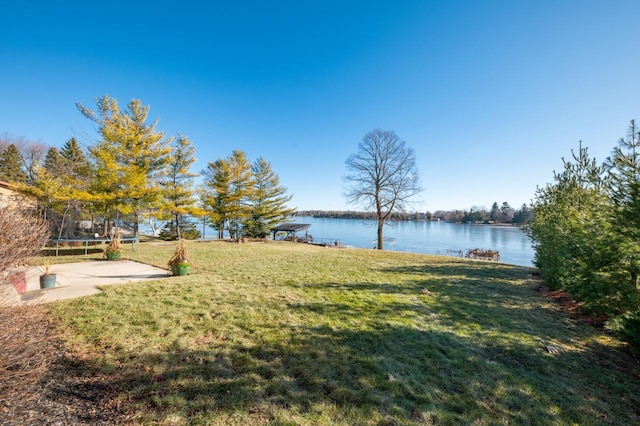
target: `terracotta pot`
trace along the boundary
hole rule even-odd
[[[13,271],[9,273],[8,277],[10,285],[13,285],[18,293],[25,293],[27,285],[25,271]]]

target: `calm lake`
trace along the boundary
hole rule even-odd
[[[385,243],[385,249],[399,251],[445,255],[448,250],[461,250],[465,253],[472,248],[489,249],[500,252],[502,263],[526,266],[533,266],[534,251],[529,237],[517,227],[433,222],[399,221],[384,226],[384,238],[391,240]],[[312,224],[307,232],[317,240],[329,243],[338,240],[340,244],[363,248],[373,248],[376,243],[376,226],[373,220],[316,218],[299,216],[294,218],[294,222]]]
[[[384,232],[386,250],[446,255],[448,250],[461,251],[466,254],[467,250],[475,248],[488,249],[500,252],[502,263],[533,267],[534,252],[529,237],[517,227],[433,222],[400,221],[385,225]],[[318,242],[333,244],[336,240],[342,245],[363,248],[373,248],[377,242],[375,220],[316,218],[299,216],[292,218],[293,222],[311,224],[308,233]],[[205,239],[215,239],[215,231],[208,227],[205,231]],[[140,232],[151,236],[151,230],[146,224],[140,224]],[[298,237],[303,237],[305,233],[299,233]]]

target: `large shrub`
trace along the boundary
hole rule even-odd
[[[44,311],[37,306],[12,306],[15,300],[8,286],[1,286],[0,295],[0,412],[7,412],[12,406],[6,401],[20,401],[24,403],[36,394],[29,391],[41,378],[50,360],[52,350],[50,324],[45,317]],[[0,199],[0,284],[2,284],[3,271],[26,262],[28,258],[39,253],[49,238],[49,226],[37,213],[28,199],[20,197]]]
[[[564,171],[554,174],[554,182],[537,191],[534,203],[534,220],[530,230],[536,253],[535,262],[548,286],[554,289],[565,290],[576,300],[581,301],[583,311],[598,314],[607,314],[610,319],[608,327],[635,346],[640,347],[640,133],[632,121],[628,138],[621,140],[608,159],[600,165],[588,155],[587,150],[581,146],[577,153],[572,152],[572,161],[564,161]]]

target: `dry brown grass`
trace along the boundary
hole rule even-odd
[[[10,306],[2,306],[3,300],[0,300],[0,410],[5,411],[17,401],[23,404],[36,397],[35,389],[46,372],[49,365],[55,357],[54,331],[49,316],[42,306],[32,305]]]

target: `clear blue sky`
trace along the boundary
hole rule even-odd
[[[640,117],[639,1],[343,1],[140,2],[4,2],[0,7],[0,131],[59,147],[73,135],[87,145],[95,135],[93,125],[76,110],[75,101],[94,108],[96,98],[108,94],[124,105],[132,98],[141,99],[166,135],[185,134],[196,144],[198,160],[194,172],[235,149],[245,150],[251,160],[266,157],[294,197],[291,205],[300,209],[356,209],[343,199],[344,162],[366,132],[376,128],[394,131],[415,150],[424,191],[418,210],[463,209],[506,201],[516,208],[533,198],[536,187],[551,181],[553,173],[581,140],[602,161],[627,130],[629,120]]]

